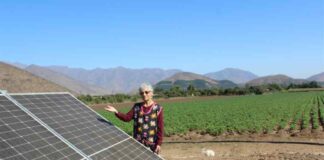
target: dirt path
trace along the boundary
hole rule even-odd
[[[164,143],[163,146],[161,156],[168,160],[179,160],[183,159],[188,160],[209,160],[213,159],[218,160],[282,160],[324,160],[324,146],[313,145],[291,144],[280,144],[258,143],[222,143],[182,143],[172,144]],[[209,157],[202,152],[203,148],[208,149],[214,151],[215,155],[213,157]]]

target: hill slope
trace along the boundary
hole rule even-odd
[[[243,83],[245,83],[258,77],[258,76],[248,71],[240,70],[241,69],[230,68],[226,68],[222,70],[217,72],[211,72],[204,75],[215,80],[229,80],[233,82],[238,84]]]
[[[324,72],[317,74],[312,76],[308,78],[306,79],[310,81],[324,82]]]
[[[16,93],[37,92],[60,92],[69,91],[68,89],[63,87],[59,85],[48,81],[42,78],[36,76],[26,71],[13,66],[2,62],[0,62],[0,89],[5,90],[6,90],[11,93]]]
[[[168,89],[175,85],[179,86],[183,89],[187,89],[187,88],[190,84],[194,86],[195,88],[200,89],[207,89],[215,87],[218,88],[232,88],[237,86],[236,84],[232,82],[227,80],[221,81],[217,81],[201,75],[189,72],[180,72],[166,79],[161,81],[154,86],[157,88]]]
[[[47,80],[55,83],[65,87],[79,94],[101,95],[105,94],[109,94],[109,92],[104,89],[93,85],[89,85],[75,80],[71,78],[64,75],[65,74],[58,73],[49,69],[35,65],[31,65],[25,68],[25,69],[33,74],[43,78]]]
[[[269,84],[276,84],[284,86],[288,86],[290,84],[300,84],[309,82],[307,80],[299,79],[294,79],[285,75],[277,74],[279,75],[274,75],[262,77],[252,80],[246,83],[248,84],[246,85],[255,86]]]

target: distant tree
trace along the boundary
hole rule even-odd
[[[157,87],[158,88],[154,88],[154,98],[156,98],[165,97],[163,98],[167,97],[166,94],[166,90],[165,90],[161,88]]]
[[[185,92],[181,90],[180,86],[175,85],[170,88],[170,92],[169,93],[171,97],[175,97],[184,96],[185,94]]]
[[[276,84],[268,84],[267,87],[270,91],[281,91],[282,89],[282,87],[280,85]]]
[[[288,85],[287,89],[294,88],[321,88],[321,87],[316,81],[312,81],[308,83],[296,84],[292,84]]]
[[[253,93],[258,95],[263,93],[263,91],[261,87],[259,86],[251,86],[248,88],[249,92],[249,93]]]
[[[93,101],[92,100],[92,95],[91,97],[88,93],[88,95],[86,95],[85,100],[89,102]]]
[[[101,103],[102,101],[101,102],[100,97],[94,97],[93,100],[94,103],[97,104]]]
[[[219,95],[220,89],[215,87],[213,88],[211,88],[211,95]]]
[[[187,94],[189,94],[191,96],[195,96],[195,90],[196,90],[194,86],[191,84],[187,87]]]
[[[321,88],[321,86],[315,81],[311,81],[309,84],[309,88]]]

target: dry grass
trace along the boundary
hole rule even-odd
[[[71,91],[67,89],[54,83],[48,81],[42,78],[36,76],[28,72],[10,65],[2,62],[0,62],[0,89],[2,90],[6,90],[10,93],[16,93],[37,92],[62,92],[66,91],[70,92]]]

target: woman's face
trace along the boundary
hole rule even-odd
[[[145,88],[140,91],[141,98],[142,96],[143,101],[147,101],[151,100],[153,96],[153,92],[149,90],[146,88]]]

